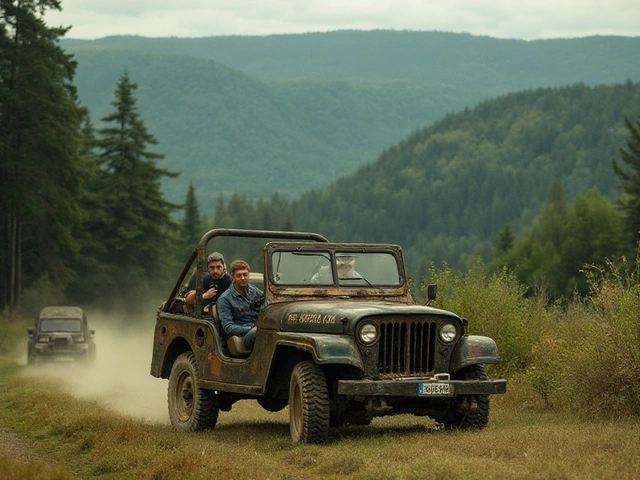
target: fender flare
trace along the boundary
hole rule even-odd
[[[360,351],[354,343],[352,338],[348,336],[328,334],[321,334],[295,333],[287,332],[286,334],[278,333],[277,345],[295,347],[296,349],[310,353],[317,364],[322,365],[338,364],[354,366],[364,372],[364,365],[361,359]]]
[[[482,336],[473,335],[461,337],[451,353],[450,371],[457,371],[467,366],[474,364],[500,364],[500,358],[497,346],[494,340],[488,337]]]

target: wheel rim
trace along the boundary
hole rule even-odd
[[[302,398],[299,384],[296,382],[293,388],[293,392],[292,397],[290,403],[290,421],[292,438],[296,441],[300,438],[300,433],[302,429]]]
[[[194,391],[193,380],[189,372],[184,371],[180,374],[176,383],[176,413],[180,421],[184,422],[188,421],[193,413],[195,392]]]

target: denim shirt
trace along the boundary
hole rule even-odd
[[[235,285],[232,284],[229,288],[218,300],[217,304],[218,314],[223,328],[226,333],[231,336],[244,336],[255,325],[258,315],[258,311],[251,308],[251,301],[263,295],[262,291],[253,285],[249,284],[247,294],[243,295],[236,290]]]

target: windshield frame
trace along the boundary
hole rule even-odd
[[[277,295],[300,296],[366,296],[370,295],[395,297],[409,295],[409,287],[404,266],[404,259],[401,248],[396,245],[350,244],[295,244],[280,242],[268,244],[265,248],[265,263],[267,283],[270,291]],[[278,253],[292,253],[293,255],[308,256],[315,259],[324,258],[324,262],[320,267],[330,267],[330,274],[324,277],[324,282],[311,282],[312,272],[307,275],[304,281],[295,281],[287,282],[280,273],[282,269],[278,264],[278,260],[282,261],[282,257],[278,257]],[[384,274],[367,278],[367,273],[371,271],[371,266],[367,271],[367,262],[362,262],[367,255],[381,254],[380,259],[392,259],[395,264],[397,271],[390,275],[395,278],[397,272],[397,282],[387,282],[378,279],[384,278]],[[338,278],[336,257],[342,254],[353,255],[355,259],[354,271],[359,264],[364,273],[357,271],[361,275],[352,279]]]

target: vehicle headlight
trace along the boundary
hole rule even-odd
[[[378,333],[378,329],[374,324],[370,323],[366,323],[360,327],[358,335],[361,342],[366,345],[369,345],[373,343],[377,340]]]
[[[452,342],[455,338],[457,334],[456,326],[452,323],[446,323],[441,325],[439,333],[441,339],[444,343],[448,343]]]
[[[45,335],[39,335],[37,339],[38,342],[44,343],[48,343],[49,341],[49,336]]]

